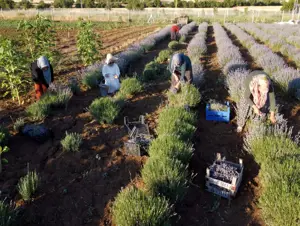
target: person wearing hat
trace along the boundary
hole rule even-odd
[[[275,107],[276,105],[274,89],[271,80],[267,74],[265,72],[261,71],[253,71],[246,77],[244,83],[245,89],[244,96],[247,101],[247,102],[253,109],[255,114],[260,116],[264,114],[270,113],[269,120],[274,124],[276,123],[275,112]]]
[[[31,70],[32,78],[34,82],[34,87],[36,95],[36,99],[39,100],[43,94],[45,94],[50,84],[54,81],[53,68],[46,56],[42,56],[32,63],[31,64]]]
[[[190,84],[193,82],[192,67],[191,61],[190,58],[182,53],[177,53],[172,56],[169,65],[169,71],[170,71],[172,75],[171,86],[171,91],[175,93],[180,89],[180,84],[184,84],[185,83]]]
[[[179,36],[179,32],[180,28],[178,24],[177,26],[176,24],[172,26],[171,29],[171,40],[177,40]]]
[[[105,84],[108,88],[108,94],[113,94],[117,92],[120,88],[119,75],[120,77],[120,70],[118,66],[115,62],[118,58],[115,57],[111,54],[107,54],[106,61],[105,59],[105,64],[102,69],[102,75],[103,75],[105,80]]]

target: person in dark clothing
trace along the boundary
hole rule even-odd
[[[171,91],[175,93],[180,89],[180,84],[182,84],[186,83],[190,84],[193,82],[192,67],[191,61],[190,58],[182,53],[177,53],[172,56],[169,65],[169,71],[171,72],[172,76],[171,87]]]
[[[178,25],[173,25],[171,28],[171,40],[177,40],[179,36],[179,32],[180,28]]]
[[[247,101],[247,102],[253,109],[255,113],[255,114],[259,115],[270,113],[270,120],[273,124],[276,123],[275,114],[275,107],[276,105],[274,89],[271,80],[267,74],[265,72],[261,71],[252,71],[246,78],[244,82],[245,87],[245,91],[244,96]]]
[[[53,68],[49,61],[45,56],[42,56],[32,63],[31,64],[31,70],[32,78],[35,84],[34,85],[36,95],[36,99],[39,100],[41,97],[47,90],[49,86],[54,80],[53,72]]]

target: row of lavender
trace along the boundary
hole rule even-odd
[[[200,24],[198,28],[198,32],[190,42],[188,45],[187,49],[188,55],[190,58],[192,62],[193,80],[195,85],[199,87],[203,84],[204,80],[204,68],[200,61],[200,57],[202,57],[207,51],[206,41],[207,35],[208,23],[204,22],[204,23]]]
[[[239,24],[239,26],[246,30],[248,32],[256,38],[268,45],[272,50],[276,52],[280,52],[287,57],[295,62],[297,66],[300,66],[300,49],[294,48],[296,47],[292,45],[287,43],[286,40],[279,35],[275,34],[270,34],[266,32],[263,25],[260,25],[261,29],[258,28],[257,25],[248,23],[246,24]]]
[[[219,64],[221,67],[223,72],[226,76],[226,84],[230,94],[231,98],[236,104],[236,110],[237,118],[238,130],[241,131],[243,126],[245,125],[248,113],[248,107],[245,99],[243,94],[244,92],[244,88],[243,84],[244,82],[244,78],[249,74],[249,70],[247,70],[248,65],[243,59],[238,47],[235,46],[230,39],[225,31],[220,24],[214,22],[213,26],[215,34],[216,43],[218,48],[217,57]]]
[[[260,177],[263,190],[262,194],[259,200],[261,209],[262,215],[267,224],[276,226],[283,225],[289,225],[294,226],[298,225],[300,209],[300,164],[297,156],[300,156],[299,139],[299,134],[295,140],[292,136],[292,128],[287,127],[287,121],[280,116],[277,116],[277,126],[269,125],[263,121],[257,118],[253,119],[247,131],[244,141],[245,150],[249,151],[254,157],[257,162],[260,166]],[[287,79],[291,79],[291,77],[284,78],[285,74],[279,74],[281,69],[277,69],[276,61],[278,56],[262,45],[257,44],[253,38],[235,25],[229,24],[225,24],[226,28],[230,30],[240,40],[243,45],[247,47],[252,55],[263,68],[267,68],[268,70],[277,74],[276,78],[280,81]],[[285,72],[291,69],[282,68]],[[271,65],[266,65],[267,61]],[[276,69],[272,68],[273,65]]]
[[[265,72],[269,74],[272,79],[280,88],[283,93],[298,98],[300,97],[299,93],[300,83],[300,72],[297,70],[288,66],[280,56],[272,52],[272,50],[266,46],[262,44],[258,44],[253,37],[245,32],[237,26],[232,24],[226,24],[225,26],[239,39],[242,45],[246,47],[249,51],[251,55],[255,60],[258,65],[263,68]],[[246,28],[246,26],[240,25]]]
[[[180,29],[179,33],[181,37],[181,41],[186,41],[186,39],[188,35],[197,25],[197,23],[196,22],[192,22],[184,26]]]
[[[273,35],[275,35],[280,38],[284,40],[290,44],[296,46],[294,47],[300,48],[300,26],[288,25],[269,24],[258,24],[264,31]]]

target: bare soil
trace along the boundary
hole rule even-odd
[[[227,124],[209,121],[205,121],[205,102],[199,106],[199,117],[197,129],[194,139],[195,149],[195,153],[190,164],[190,169],[196,175],[183,202],[176,207],[177,212],[181,217],[175,225],[187,225],[191,226],[210,225],[222,226],[227,225],[264,225],[259,215],[259,210],[256,205],[260,190],[257,176],[259,168],[250,155],[243,150],[243,141],[241,136],[236,133],[236,125],[232,122]],[[243,180],[237,195],[231,202],[205,191],[205,175],[206,169],[215,159],[216,153],[220,153],[230,161],[238,162],[239,157],[243,159],[245,167],[245,171],[243,176]],[[224,86],[222,73],[218,64],[216,55],[217,49],[212,26],[209,26],[207,39],[208,53],[202,60],[205,64],[206,73],[205,78],[206,80],[204,89],[204,101],[212,98],[221,101],[228,99],[228,93]]]

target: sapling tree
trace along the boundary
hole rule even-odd
[[[78,53],[84,65],[89,65],[95,63],[99,58],[99,53],[98,49],[100,49],[102,45],[98,34],[96,34],[93,30],[93,23],[89,22],[80,21],[78,25],[79,27],[79,32],[77,36],[77,47]]]
[[[25,86],[28,81],[23,77],[23,73],[25,70],[25,58],[18,48],[16,42],[8,39],[0,39],[0,78],[1,82],[0,87],[1,89],[5,90],[4,96],[10,95],[13,100],[17,100],[20,105],[21,103],[20,94],[25,90]]]
[[[51,28],[53,28],[53,24],[51,20],[38,14],[34,20],[24,20],[19,23],[18,28],[21,32],[21,37],[25,45],[25,49],[29,57],[30,62],[34,61],[43,55],[47,57],[51,62],[55,61],[54,62],[58,60],[59,52],[53,49],[55,46],[55,31]]]

